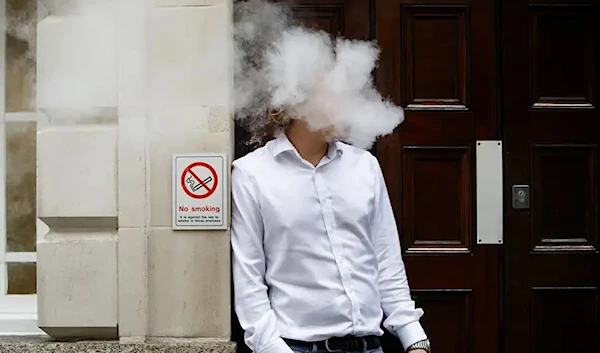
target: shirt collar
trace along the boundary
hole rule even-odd
[[[284,152],[288,151],[292,151],[298,154],[298,153],[293,145],[289,140],[286,134],[282,132],[272,141],[271,148],[272,153],[275,157]],[[333,142],[329,144],[327,154],[326,156],[330,159],[343,154],[343,151],[340,147],[339,142]]]

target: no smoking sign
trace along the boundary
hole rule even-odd
[[[173,213],[172,228],[178,230],[227,229],[226,212],[227,173],[225,173],[226,158],[225,154],[182,154],[184,155],[173,155]]]

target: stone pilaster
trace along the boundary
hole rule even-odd
[[[229,1],[155,0],[150,19],[150,36],[149,55],[150,91],[149,165],[150,181],[149,278],[149,290],[148,335],[153,336],[230,338],[230,258],[229,231],[171,231],[171,157],[173,153],[226,152],[231,160],[233,148],[233,132],[231,115],[232,83],[231,5]]]
[[[52,12],[38,23],[37,60],[37,108],[48,117],[47,122],[38,124],[37,156],[38,200],[38,217],[51,229],[37,244],[38,260],[38,325],[53,337],[85,337],[96,338],[117,337],[118,313],[117,268],[117,63],[114,28],[102,14],[85,14]]]
[[[148,187],[149,173],[147,153],[149,149],[148,118],[148,89],[149,77],[147,61],[148,33],[148,17],[153,6],[149,0],[128,0],[119,2],[117,19],[119,31],[119,98],[118,109],[119,113],[118,130],[118,208],[119,230],[118,257],[119,269],[118,274],[119,282],[119,334],[121,341],[129,343],[143,341],[148,333],[148,259],[149,199],[150,191]]]

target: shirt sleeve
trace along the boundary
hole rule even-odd
[[[384,327],[393,334],[397,335],[405,349],[417,342],[427,338],[426,334],[419,321],[423,314],[423,310],[415,307],[415,304],[411,297],[405,267],[401,255],[400,240],[394,215],[382,171],[377,159],[373,158],[373,165],[375,188],[374,216],[372,225],[379,265],[379,278],[378,282],[382,308],[387,318],[384,322]]]
[[[232,173],[232,234],[231,239],[233,254],[232,264],[234,287],[235,309],[241,326],[245,331],[244,337],[246,345],[255,353],[292,353],[291,349],[280,336],[276,317],[271,307],[267,292],[267,286],[265,282],[266,263],[263,245],[263,224],[256,190],[253,186],[253,181],[242,171],[234,166]]]

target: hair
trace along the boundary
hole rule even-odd
[[[240,120],[237,120],[248,135],[245,144],[252,148],[258,148],[281,133],[285,132],[295,122],[289,110],[269,108],[262,114],[257,115]]]
[[[269,123],[273,125],[278,128],[287,129],[292,123],[292,117],[290,111],[282,108],[276,110],[271,108],[267,111]]]
[[[290,112],[290,111],[282,108],[278,109],[269,108],[267,111],[267,118],[268,122],[266,128],[263,135],[268,139],[274,138],[279,134],[285,132],[292,125],[294,121]]]

